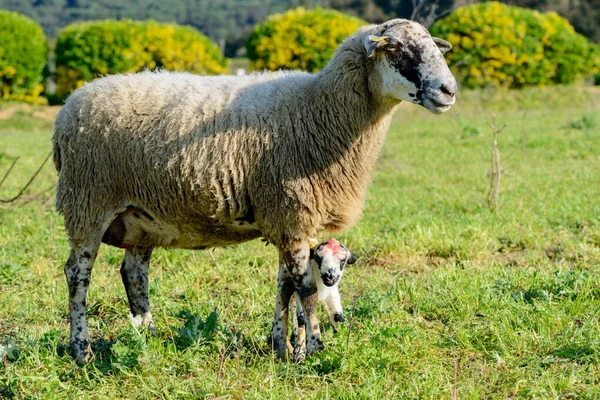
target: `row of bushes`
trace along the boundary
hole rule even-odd
[[[128,20],[113,21],[112,20],[81,23],[68,26],[60,32],[56,46],[56,73],[57,95],[64,99],[73,89],[98,76],[109,74],[139,71],[143,69],[163,68],[168,70],[187,71],[198,74],[218,74],[227,72],[227,64],[218,47],[205,36],[191,27],[163,24],[152,21],[141,22]]]
[[[168,70],[187,71],[198,74],[218,74],[227,72],[227,60],[222,57],[220,50],[210,39],[191,27],[160,23],[153,21],[107,20],[73,24],[62,30],[57,39],[55,51],[57,95],[63,100],[74,89],[101,75],[140,71],[144,69],[164,68]],[[48,48],[41,27],[34,21],[17,13],[0,10],[0,99],[36,102],[43,90],[44,68],[47,62]]]
[[[567,84],[599,72],[600,54],[598,47],[576,32],[567,21],[554,13],[542,14],[536,11],[491,2],[462,7],[430,28],[433,35],[447,39],[454,47],[446,58],[466,87],[494,86],[517,87],[528,85]],[[193,28],[150,21],[139,22],[128,20],[114,21],[106,20],[69,25],[60,32],[55,48],[57,95],[63,99],[75,88],[101,75],[160,68],[203,74],[226,73],[227,63],[214,43]],[[309,11],[298,8],[271,17],[255,28],[247,43],[248,56],[254,69],[302,69],[315,72],[325,65],[341,41],[366,22],[336,11],[318,8]],[[41,84],[48,50],[44,34],[37,23],[19,14],[0,10],[0,94],[3,99],[34,101],[44,89]]]
[[[487,2],[459,8],[453,13],[435,23],[431,30],[432,35],[444,38],[453,45],[453,50],[446,55],[449,65],[454,65],[459,79],[466,86],[472,88],[486,86],[520,87],[528,85],[568,84],[597,72],[600,65],[600,52],[598,47],[576,32],[566,19],[553,12],[543,14],[533,10],[509,6],[496,2]]]

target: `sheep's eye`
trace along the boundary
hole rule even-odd
[[[342,260],[340,264],[340,269],[342,272],[347,263],[347,260]]]
[[[315,253],[313,259],[314,257],[315,262],[319,265],[321,265],[322,261],[322,257],[321,257]]]

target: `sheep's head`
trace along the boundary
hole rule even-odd
[[[423,106],[433,113],[441,113],[447,111],[455,102],[456,81],[449,69],[443,55],[451,49],[451,44],[441,39],[432,37],[425,27],[415,22],[402,19],[395,19],[372,28],[363,41],[367,55],[375,60],[373,79],[377,82],[369,82],[381,95],[396,100],[406,100]]]
[[[343,274],[344,269],[347,264],[353,264],[357,259],[340,243],[334,239],[330,239],[330,240],[323,242],[312,248],[311,247],[310,254],[311,262],[315,262],[320,275],[321,279],[324,284],[329,287],[335,285],[339,280]]]

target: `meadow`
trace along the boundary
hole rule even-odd
[[[259,241],[207,251],[155,250],[150,272],[150,297],[158,336],[151,337],[131,324],[119,271],[123,250],[101,247],[88,296],[88,319],[95,357],[88,365],[78,368],[68,354],[68,305],[63,266],[69,253],[61,217],[53,209],[56,172],[49,162],[24,197],[13,203],[0,205],[0,398],[224,398],[328,398],[332,399],[467,398],[600,398],[600,90],[577,86],[513,91],[478,91],[459,93],[456,107],[439,117],[412,105],[399,109],[379,159],[361,223],[338,237],[360,260],[346,272],[340,286],[347,322],[335,333],[320,309],[325,349],[299,365],[277,361],[266,344],[275,300],[277,268],[275,249]],[[0,179],[17,155],[20,159],[0,190],[0,199],[14,196],[50,152],[53,108],[7,105],[0,108]],[[508,124],[498,137],[503,167],[498,209],[491,210],[485,201],[490,179],[490,123],[494,115],[499,125]]]

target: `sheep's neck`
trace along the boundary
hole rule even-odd
[[[335,74],[335,70],[329,71],[325,70],[317,76],[309,94],[310,112],[306,117],[311,120],[313,127],[310,131],[312,143],[307,149],[306,170],[311,171],[312,183],[316,195],[325,205],[321,219],[323,228],[335,232],[352,226],[360,216],[372,172],[386,135],[395,105],[378,104],[367,88],[366,78],[358,85],[355,77],[346,77]]]
[[[328,143],[334,146],[336,155],[344,166],[352,170],[344,173],[355,173],[362,176],[370,176],[380,150],[383,144],[389,125],[396,104],[382,104],[375,99],[368,88],[368,83],[363,71],[357,71],[353,74],[343,75],[336,71],[336,66],[329,66],[315,77],[315,84],[312,90],[311,115],[318,116],[315,120],[316,129],[313,133],[316,139],[312,150],[316,155],[324,150],[319,144]],[[312,159],[322,160],[321,156]]]

